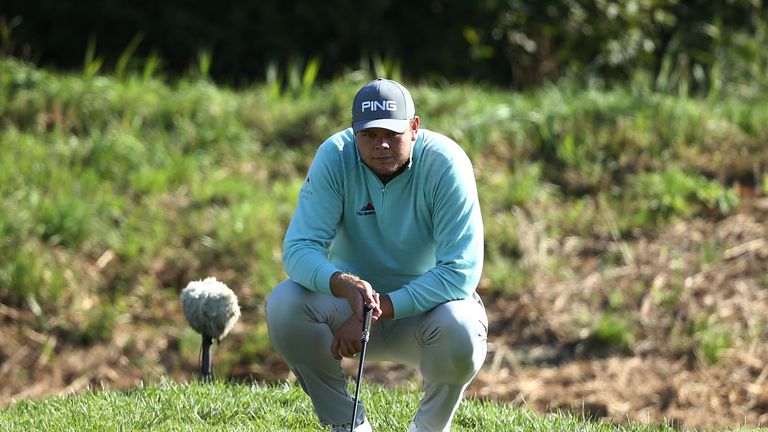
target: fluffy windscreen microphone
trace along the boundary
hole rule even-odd
[[[213,277],[209,277],[201,281],[194,281],[189,283],[186,288],[182,290],[181,297],[183,312],[187,321],[193,329],[202,335],[202,359],[201,372],[205,380],[211,378],[211,365],[210,348],[213,340],[221,341],[232,329],[240,316],[240,310],[236,296],[233,291],[224,284]]]

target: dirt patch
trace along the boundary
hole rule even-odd
[[[674,225],[654,239],[542,239],[534,232],[527,233],[530,246],[525,258],[537,276],[533,285],[503,298],[486,297],[491,324],[487,363],[469,388],[470,395],[535,407],[539,411],[570,410],[598,419],[655,423],[666,421],[685,428],[715,428],[768,425],[768,353],[765,312],[768,308],[768,199],[748,201],[739,212],[722,221],[694,220]],[[180,355],[179,341],[184,320],[174,297],[154,304],[163,314],[144,312],[140,309],[121,319],[110,339],[103,343],[73,344],[66,334],[37,332],[39,318],[28,308],[13,308],[0,304],[0,405],[16,400],[102,388],[126,389],[167,377],[185,382],[196,375],[197,363]],[[262,361],[235,365],[231,378],[267,381],[285,379],[289,373],[280,359],[272,355]],[[387,383],[416,379],[415,371],[391,365],[366,365],[366,380]],[[247,310],[221,349],[238,346],[253,329],[260,316],[254,305],[249,318]],[[552,267],[572,269],[567,278],[557,277]],[[607,329],[626,328],[626,333],[600,332],[604,321]],[[610,320],[614,316],[636,316],[628,322]]]
[[[572,411],[592,418],[619,421],[631,420],[646,423],[661,423],[666,421],[676,426],[688,428],[725,428],[744,424],[756,426],[768,424],[768,393],[764,382],[767,370],[763,361],[756,356],[745,358],[736,355],[717,367],[688,368],[683,361],[673,361],[664,358],[618,357],[589,361],[574,361],[557,368],[546,369],[536,368],[502,369],[495,374],[483,371],[472,389],[474,394],[498,400],[510,400],[520,404],[530,405],[541,411],[560,410]]]

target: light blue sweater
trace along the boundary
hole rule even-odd
[[[332,136],[319,147],[300,193],[297,206],[285,236],[283,258],[285,269],[291,279],[309,289],[319,293],[330,294],[330,278],[337,271],[353,273],[370,282],[376,292],[389,295],[393,305],[395,319],[427,311],[444,302],[469,297],[478,284],[483,264],[483,227],[475,180],[470,160],[458,144],[443,135],[421,128],[413,147],[410,166],[385,185],[360,159],[352,129],[347,129]]]

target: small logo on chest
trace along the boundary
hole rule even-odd
[[[372,203],[368,201],[368,203],[358,210],[356,211],[356,215],[360,216],[364,216],[375,215],[375,209]]]

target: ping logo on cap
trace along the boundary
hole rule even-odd
[[[364,85],[356,94],[352,106],[352,128],[354,133],[369,128],[384,128],[402,134],[409,126],[409,120],[415,116],[415,109],[412,98],[408,90],[400,84],[394,81],[385,79],[376,79]]]
[[[361,102],[361,112],[372,111],[397,111],[397,105],[396,101],[392,100],[385,100],[381,101],[375,100],[369,100]]]

